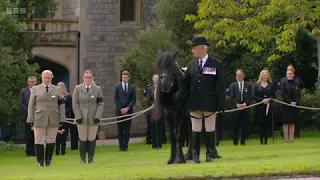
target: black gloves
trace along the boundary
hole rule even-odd
[[[101,121],[97,118],[94,118],[94,122],[95,124],[99,124],[100,122]]]
[[[82,119],[82,118],[78,119],[75,121],[79,124],[81,124],[83,120]]]

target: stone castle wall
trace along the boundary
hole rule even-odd
[[[95,82],[102,87],[104,95],[105,109],[103,117],[115,117],[114,109],[113,96],[114,87],[120,80],[119,62],[121,61],[124,55],[124,51],[123,44],[130,38],[134,38],[137,31],[142,28],[154,19],[154,15],[152,12],[152,7],[156,0],[135,0],[142,3],[141,6],[143,12],[141,18],[143,22],[143,27],[139,23],[138,27],[136,24],[123,26],[118,22],[119,10],[119,0],[79,0],[78,8],[80,6],[79,17],[79,29],[81,33],[81,45],[80,60],[81,74],[84,70],[89,69],[95,73]],[[131,131],[132,136],[145,135],[146,131],[146,121],[145,116],[141,116],[132,122]],[[115,138],[117,133],[116,125],[107,125],[100,128],[106,133],[106,138]],[[65,11],[65,13],[66,16],[73,16]],[[69,5],[64,6],[69,8]],[[73,2],[75,0],[68,0]]]

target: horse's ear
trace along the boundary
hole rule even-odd
[[[160,50],[159,48],[157,52],[157,53],[159,57],[162,52],[161,48]]]
[[[173,59],[177,59],[176,58],[178,54],[179,50],[176,50],[172,55]]]

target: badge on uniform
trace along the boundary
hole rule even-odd
[[[52,98],[56,98],[55,94],[52,93],[52,97],[51,95]]]
[[[91,98],[94,98],[94,96],[91,96]]]
[[[203,74],[214,75],[216,75],[216,68],[212,67],[203,67]]]

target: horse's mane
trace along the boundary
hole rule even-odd
[[[175,59],[177,53],[176,51],[173,55],[169,52],[164,52],[159,55],[159,56],[156,61],[156,67],[159,75],[161,76],[164,72],[173,77],[174,77],[174,85],[168,93],[163,93],[161,90],[161,80],[159,80],[157,88],[155,91],[155,108],[157,112],[155,114],[159,115],[158,116],[162,113],[164,109],[170,109],[169,105],[170,106],[174,105],[173,98],[173,94],[179,89],[180,85],[184,79],[185,73],[179,66]]]

